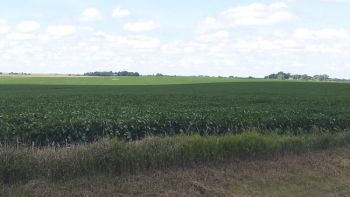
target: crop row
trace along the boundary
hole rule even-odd
[[[264,131],[268,130],[281,134],[296,134],[308,132],[321,132],[325,130],[335,132],[350,129],[350,104],[347,97],[335,97],[331,99],[317,96],[308,98],[304,97],[292,97],[285,95],[268,95],[246,96],[228,95],[220,97],[214,96],[199,96],[175,94],[171,95],[112,95],[106,96],[102,95],[46,96],[35,95],[21,96],[5,96],[0,99],[0,143],[20,143],[40,145],[73,143],[82,142],[92,142],[104,137],[116,137],[127,140],[137,140],[149,136],[168,136],[182,133],[187,134],[216,135],[240,133],[249,130]]]

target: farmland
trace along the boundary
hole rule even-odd
[[[0,84],[10,84],[43,85],[128,85],[159,85],[182,84],[191,84],[232,82],[247,81],[243,79],[228,78],[208,77],[176,77],[168,76],[158,77],[154,76],[134,77],[93,77],[79,76],[57,75],[38,75],[16,76],[3,75],[0,79]],[[257,79],[255,80],[248,80],[251,81],[262,81]]]
[[[202,78],[197,79],[191,78],[186,79],[190,84],[183,84],[163,85],[174,83],[182,79],[160,78],[145,78],[146,84],[152,81],[152,85],[128,85],[102,85],[106,83],[116,83],[110,78],[67,78],[70,83],[63,81],[64,85],[37,85],[42,83],[53,84],[57,83],[58,78],[6,78],[0,80],[0,142],[10,144],[17,143],[42,146],[53,144],[63,144],[93,142],[105,137],[114,137],[127,140],[138,140],[148,136],[170,136],[180,134],[220,135],[229,134],[236,134],[252,130],[260,132],[273,132],[279,134],[297,134],[317,132],[338,132],[350,129],[350,85],[343,83],[285,82],[256,81],[228,79]],[[29,85],[23,85],[23,80],[30,80]],[[86,79],[88,85],[75,85],[84,83]],[[114,81],[124,81],[123,77]],[[132,77],[125,80],[132,81]],[[162,85],[156,85],[158,81]],[[92,85],[94,80],[96,85]],[[212,83],[213,81],[222,83]],[[13,80],[13,84],[8,83]]]
[[[269,158],[288,153],[298,153],[340,147],[347,147],[350,143],[350,87],[349,83],[288,81],[278,81],[219,78],[191,77],[68,77],[12,77],[2,76],[0,82],[0,183],[10,184],[40,179],[47,179],[52,181],[65,180],[88,176],[122,176],[152,169],[167,169],[173,166],[182,166],[241,158],[242,159],[260,157]]]

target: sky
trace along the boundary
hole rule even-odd
[[[117,0],[0,0],[0,72],[14,72],[78,74],[93,71],[120,71],[125,70],[149,74],[161,73],[172,75],[247,76],[262,77],[275,72],[282,71],[301,74],[328,74],[332,77],[343,78],[350,78],[350,0],[266,0],[262,1],[238,0]]]

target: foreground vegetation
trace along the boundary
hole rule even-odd
[[[57,184],[77,180],[95,180],[97,176],[106,179],[128,176],[133,174],[176,167],[195,167],[199,165],[230,161],[237,159],[245,160],[263,158],[274,158],[291,153],[301,153],[339,147],[350,147],[350,85],[345,83],[328,83],[273,81],[208,78],[146,77],[100,77],[31,77],[0,77],[0,188],[5,188],[0,194],[17,190],[10,190],[17,185],[26,185],[41,179],[47,184]],[[197,185],[200,191],[202,185]]]
[[[208,137],[194,136],[182,136],[166,138],[152,138],[134,142],[124,142],[117,140],[113,140],[101,141],[95,144],[74,146],[59,149],[51,148],[38,149],[28,148],[20,148],[2,147],[0,150],[0,182],[7,184],[12,184],[18,182],[26,182],[30,180],[44,178],[49,180],[60,181],[68,180],[74,178],[102,175],[105,176],[119,176],[144,170],[168,168],[174,166],[186,166],[204,163],[209,163],[217,161],[225,161],[233,158],[243,158],[270,157],[287,153],[294,153],[338,147],[350,145],[350,132],[345,132],[334,134],[318,134],[298,136],[282,136],[273,134],[265,135],[253,132],[244,134],[219,137],[215,136]]]
[[[308,152],[296,155],[287,154],[274,159],[229,160],[225,162],[195,166],[186,168],[169,168],[165,170],[152,170],[137,174],[119,177],[108,177],[104,176],[84,177],[63,181],[54,182],[43,179],[32,180],[28,182],[9,185],[0,184],[0,196],[19,197],[26,197],[30,196],[37,197],[58,197],[89,196],[100,197],[151,196],[175,196],[188,197],[215,196],[219,197],[236,196],[265,196],[269,197],[278,196],[347,196],[350,192],[350,148],[336,148],[336,149]]]

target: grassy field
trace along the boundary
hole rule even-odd
[[[350,192],[350,148],[341,148],[332,150],[309,152],[297,155],[286,155],[273,159],[247,160],[229,160],[225,162],[191,166],[186,168],[175,168],[156,170],[150,170],[146,172],[120,177],[108,177],[104,176],[84,177],[65,181],[51,182],[44,179],[39,179],[30,181],[23,184],[5,185],[0,185],[0,196],[26,197],[30,196],[37,197],[45,197],[49,196],[56,197],[73,197],[77,196],[86,197],[90,196],[103,197],[148,196],[160,197],[169,196],[189,197],[214,196],[220,197],[237,196],[264,196],[268,197],[275,196],[297,197],[312,196],[347,196]]]
[[[182,77],[142,77],[138,78],[126,77],[115,78],[109,77],[8,77],[0,77],[0,182],[7,187],[7,192],[24,191],[19,188],[11,191],[11,185],[24,184],[36,180],[42,180],[55,183],[60,180],[68,181],[81,178],[126,176],[151,170],[193,166],[215,162],[223,162],[234,159],[278,158],[282,155],[344,147],[348,147],[350,143],[350,83],[275,81],[216,78]]]
[[[91,77],[83,76],[75,77],[77,76],[45,75],[39,75],[17,76],[0,76],[0,84],[21,84],[30,85],[28,84],[37,85],[159,85],[182,84],[187,84],[210,83],[238,82],[246,81],[244,82],[253,81],[262,81],[262,79],[250,79],[252,80],[229,78],[207,77],[170,77],[166,76],[160,77],[155,76],[133,77]]]
[[[298,153],[340,147],[347,147],[350,143],[350,132],[345,132],[334,134],[303,135],[295,136],[268,134],[261,134],[254,132],[249,132],[238,135],[229,135],[220,137],[216,136],[181,136],[162,138],[149,138],[136,142],[124,142],[117,140],[105,140],[92,144],[87,144],[62,148],[50,147],[38,149],[32,148],[13,148],[9,147],[0,149],[0,182],[10,184],[38,179],[47,179],[53,181],[65,181],[79,177],[104,175],[109,176],[118,176],[131,174],[152,169],[164,169],[176,166],[186,166],[203,163],[209,163],[231,159],[260,158],[272,158],[276,156],[291,153]]]

